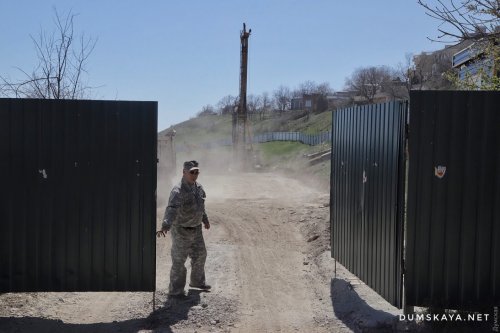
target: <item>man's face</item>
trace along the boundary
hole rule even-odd
[[[198,177],[199,173],[199,169],[194,169],[196,170],[187,171],[189,170],[183,170],[183,174],[185,179],[190,183],[192,184],[195,183]]]

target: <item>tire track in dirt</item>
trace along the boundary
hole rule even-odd
[[[306,244],[296,225],[289,223],[289,210],[295,207],[295,200],[300,201],[304,195],[310,195],[309,191],[295,191],[296,198],[283,200],[283,183],[281,179],[273,183],[271,178],[266,181],[267,187],[263,187],[256,193],[248,189],[258,183],[246,184],[244,192],[233,188],[226,189],[233,197],[215,198],[221,200],[212,204],[210,215],[216,222],[213,228],[218,230],[211,235],[211,243],[232,243],[236,259],[231,264],[237,265],[230,270],[237,272],[239,287],[235,296],[241,306],[238,311],[239,319],[235,332],[274,332],[307,331],[322,332],[313,319],[315,315],[312,309],[315,296],[314,291],[304,287],[307,285],[306,276],[303,270],[303,251]],[[293,192],[286,195],[293,196]],[[220,281],[218,285],[224,285]]]

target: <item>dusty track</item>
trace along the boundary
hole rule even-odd
[[[207,211],[213,227],[204,232],[208,250],[207,268],[207,281],[214,287],[209,294],[189,289],[189,299],[180,301],[167,300],[166,293],[170,263],[170,235],[157,241],[157,276],[156,311],[152,313],[152,293],[33,293],[0,295],[0,332],[247,332],[348,332],[368,328],[385,330],[389,328],[396,312],[340,266],[334,279],[334,260],[329,257],[329,193],[312,189],[296,180],[268,173],[252,173],[220,176],[202,174],[200,180],[207,192]],[[158,225],[163,214],[164,207],[158,207]],[[356,281],[354,291],[349,281]]]

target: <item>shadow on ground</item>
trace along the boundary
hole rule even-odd
[[[137,318],[118,322],[104,323],[80,324],[66,323],[61,320],[40,318],[36,317],[0,317],[0,332],[45,333],[115,333],[113,332],[126,333],[136,332],[139,330],[151,330],[154,332],[172,332],[171,327],[177,323],[188,319],[189,310],[194,306],[200,303],[200,290],[189,290],[188,297],[184,299],[168,299],[155,311],[145,318]]]
[[[421,321],[417,322],[413,319],[406,321],[400,321],[399,316],[380,310],[373,308],[363,300],[349,282],[341,279],[331,279],[331,299],[334,312],[337,318],[341,320],[345,325],[355,332],[371,333],[388,332],[414,332],[425,333],[430,332],[435,333],[470,333],[493,332],[493,312],[489,313],[489,322],[484,321],[480,322],[474,321]],[[429,309],[427,313],[441,314],[445,313]],[[462,314],[461,317],[466,318],[468,314]]]
[[[341,279],[333,278],[331,281],[330,295],[334,312],[337,318],[341,320],[345,325],[355,332],[394,332],[393,327],[397,317],[390,313],[375,309],[369,305],[359,296],[350,283]]]

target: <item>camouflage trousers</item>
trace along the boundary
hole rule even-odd
[[[183,293],[185,287],[187,270],[184,264],[189,256],[191,260],[191,267],[190,284],[196,286],[205,285],[205,264],[207,253],[202,232],[202,225],[192,228],[186,228],[175,226],[171,227],[172,245],[171,251],[172,263],[170,274],[169,295],[178,295]]]

